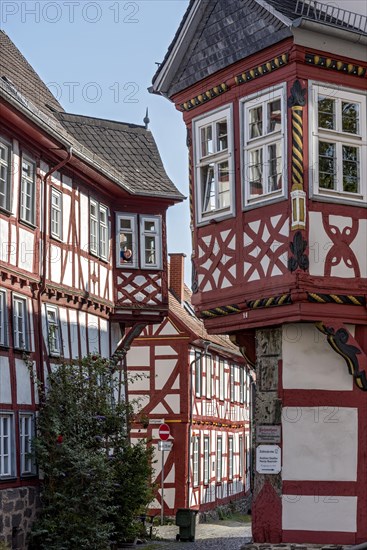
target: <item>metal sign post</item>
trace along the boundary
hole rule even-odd
[[[163,526],[164,520],[164,452],[165,452],[163,447],[162,446],[161,457],[161,467],[162,465],[161,474],[161,526]]]
[[[160,425],[158,433],[160,440],[158,444],[158,449],[161,450],[162,455],[161,456],[161,525],[163,525],[164,519],[164,454],[165,450],[170,450],[172,446],[172,443],[167,441],[170,436],[170,427],[164,423]]]

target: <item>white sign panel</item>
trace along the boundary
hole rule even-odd
[[[256,449],[256,469],[258,473],[267,474],[278,474],[281,470],[281,448],[277,445],[259,445]]]
[[[149,420],[149,424],[157,424],[159,425],[164,423],[165,421],[164,419],[160,419],[150,418]]]
[[[158,450],[161,451],[170,451],[172,448],[172,441],[159,441],[158,444]]]

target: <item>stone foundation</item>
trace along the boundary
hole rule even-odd
[[[17,488],[0,490],[0,508],[1,512],[0,519],[0,542],[5,542],[13,550],[26,550],[27,546],[27,536],[35,519],[36,514],[40,507],[39,498],[39,487],[21,487]]]
[[[223,519],[223,517],[228,516],[235,512],[246,514],[251,510],[251,506],[252,496],[248,495],[247,497],[232,501],[224,505],[221,505],[214,509],[204,512],[200,512],[197,515],[197,521],[200,523],[205,523],[214,520]]]

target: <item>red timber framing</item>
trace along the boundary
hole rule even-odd
[[[2,79],[0,89],[1,121],[0,125],[1,171],[0,200],[0,416],[1,428],[0,493],[6,498],[23,498],[18,489],[38,486],[37,466],[26,459],[35,426],[35,418],[39,403],[35,377],[44,382],[49,372],[63,361],[77,361],[88,354],[96,353],[109,359],[117,350],[126,353],[137,330],[164,319],[168,306],[166,224],[166,209],[183,197],[166,175],[151,133],[144,127],[73,115],[81,132],[77,139],[59,116],[68,117],[5,33],[0,32],[0,41],[5,58],[11,63],[15,60],[22,68],[12,82]],[[94,124],[94,135],[105,127],[104,137],[111,132],[136,132],[138,146],[130,162],[141,165],[139,155],[146,155],[155,163],[157,180],[154,187],[137,190],[129,169],[123,173],[107,164],[109,160],[88,148],[95,145],[83,143],[83,127]],[[134,266],[122,263],[122,231],[115,221],[126,214],[136,221],[132,234]],[[17,533],[21,533],[32,519],[22,517]],[[12,534],[11,524],[4,526],[4,536],[10,541]],[[143,256],[149,232],[150,257]],[[121,295],[130,295],[129,302],[122,303]],[[143,143],[146,138],[150,145],[145,152]],[[23,77],[33,84],[29,89]],[[13,510],[26,510],[27,506],[17,507]],[[165,192],[160,192],[160,177]],[[5,61],[4,71],[10,70]],[[43,90],[39,97],[35,90]]]
[[[178,289],[183,282],[183,275],[175,276],[180,254],[171,254],[170,274],[169,315],[163,322],[146,327],[134,343],[127,355],[127,368],[131,376],[138,375],[137,379],[129,385],[129,400],[137,400],[137,417],[131,431],[132,441],[143,438],[151,441],[155,449],[156,465],[152,482],[158,486],[152,509],[158,512],[161,507],[161,454],[158,450],[158,427],[163,420],[170,426],[172,450],[165,453],[164,472],[164,513],[171,516],[180,508],[192,508],[201,512],[213,510],[218,506],[247,497],[250,489],[250,421],[252,402],[251,370],[229,339],[208,335],[189,304],[190,292],[182,285],[182,292]]]
[[[257,438],[259,425],[276,425],[282,432],[277,444],[282,457],[281,472],[267,475],[254,471],[253,536],[256,542],[281,543],[355,544],[367,541],[366,460],[367,243],[366,86],[367,71],[365,17],[360,28],[347,26],[345,18],[355,15],[341,10],[332,22],[322,18],[323,10],[312,12],[314,3],[291,3],[281,0],[225,3],[200,0],[191,4],[163,62],[153,79],[152,92],[168,97],[182,113],[187,130],[190,165],[191,220],[193,228],[193,306],[210,334],[229,334],[255,366],[257,382],[254,431]],[[277,143],[284,144],[272,189],[265,175],[273,174],[268,146]],[[278,115],[278,128],[265,123]],[[313,16],[296,11],[307,5]],[[348,125],[350,109],[356,125]]]

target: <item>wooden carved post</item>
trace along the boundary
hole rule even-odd
[[[305,229],[306,225],[306,194],[304,190],[304,169],[303,146],[303,108],[306,102],[305,97],[306,89],[302,89],[300,82],[296,80],[293,85],[291,90],[291,94],[288,100],[288,105],[291,109],[292,113],[292,182],[291,195],[292,215],[291,230]]]

